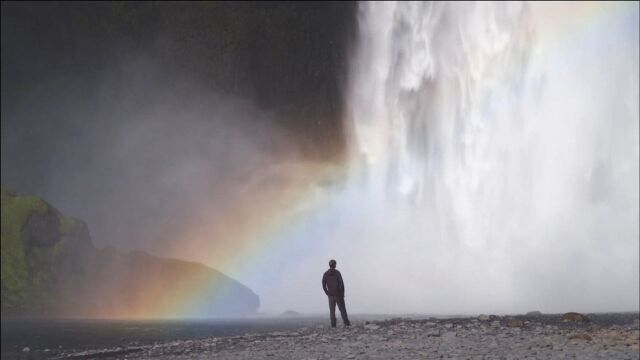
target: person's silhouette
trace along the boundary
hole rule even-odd
[[[334,260],[330,260],[329,265],[330,269],[325,272],[322,279],[322,286],[325,293],[328,296],[330,313],[331,326],[336,327],[337,320],[335,314],[336,303],[340,311],[344,326],[350,326],[350,323],[347,314],[345,302],[344,298],[345,294],[345,289],[343,280],[340,272],[335,269],[337,262]]]

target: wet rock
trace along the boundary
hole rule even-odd
[[[629,326],[635,317],[632,313],[617,319],[596,314],[591,320],[592,325],[587,328],[579,323],[563,323],[562,315],[549,315],[539,319],[532,319],[523,327],[513,327],[515,318],[500,318],[495,321],[483,322],[473,318],[458,318],[435,321],[430,327],[424,320],[378,321],[368,324],[359,323],[349,330],[320,328],[297,329],[300,336],[293,338],[294,331],[288,330],[281,336],[273,336],[269,333],[170,342],[162,344],[162,350],[155,350],[158,344],[149,345],[144,351],[127,353],[126,358],[135,359],[187,360],[194,358],[213,358],[243,360],[260,358],[269,359],[330,359],[387,358],[404,359],[449,357],[454,358],[476,358],[485,354],[490,358],[567,358],[590,359],[596,358],[619,359],[637,359],[640,331]],[[99,356],[121,358],[129,349],[105,349]],[[81,356],[93,358],[97,353],[72,352],[65,355]],[[481,344],[483,350],[479,353],[477,347]],[[371,327],[381,331],[372,331],[365,326]],[[445,324],[453,324],[448,329]]]
[[[578,334],[574,334],[569,337],[570,340],[580,340],[591,341],[592,339],[592,338],[589,334],[585,333],[576,333]]]
[[[511,319],[507,322],[507,326],[510,327],[515,328],[519,328],[524,326],[524,322],[522,320],[516,319]]]
[[[375,324],[365,324],[364,327],[365,329],[370,330],[376,330],[380,328],[381,327]]]
[[[589,322],[590,320],[589,318],[582,314],[574,312],[567,312],[569,313],[565,313],[562,317],[563,322]]]
[[[452,331],[450,332],[446,332],[441,335],[441,338],[444,340],[452,340],[456,338],[456,332],[452,332]]]
[[[24,347],[22,350],[22,352],[30,352],[30,348],[28,347]]]
[[[478,320],[483,321],[489,321],[490,319],[489,315],[482,314],[478,316]]]

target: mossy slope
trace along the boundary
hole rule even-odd
[[[95,249],[91,241],[87,225],[80,220],[65,216],[41,198],[30,196],[18,196],[15,192],[2,188],[1,252],[2,315],[106,317],[198,316],[225,315],[256,312],[260,300],[250,289],[217,271],[196,263],[160,258],[142,252],[122,253],[112,248]],[[185,302],[184,297],[196,294],[193,301]]]

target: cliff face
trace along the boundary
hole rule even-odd
[[[111,248],[97,249],[93,246],[86,224],[80,220],[65,216],[44,200],[30,196],[20,196],[2,188],[1,258],[2,314],[13,315],[47,316],[128,317],[200,316],[225,316],[254,313],[259,305],[259,298],[250,289],[219,272],[200,264],[172,259],[159,258],[142,252],[123,253]]]

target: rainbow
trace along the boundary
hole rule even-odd
[[[257,267],[270,259],[268,258],[286,253],[286,247],[296,241],[306,238],[301,230],[310,219],[327,214],[333,213],[337,204],[329,197],[322,195],[318,184],[324,181],[337,182],[345,182],[347,173],[346,162],[340,161],[336,163],[303,166],[304,178],[281,188],[263,193],[258,201],[253,201],[251,206],[240,206],[240,212],[233,213],[222,232],[217,234],[216,239],[223,239],[212,243],[205,251],[211,255],[204,263],[221,270],[243,282],[250,281]],[[193,293],[182,294],[182,299],[176,302],[175,314],[188,312],[203,296],[208,295],[214,307],[216,302],[225,301],[228,295],[222,284],[207,284],[193,283]],[[195,236],[201,233],[197,230]],[[213,292],[215,297],[210,298]],[[238,217],[243,221],[238,221]]]
[[[334,195],[322,187],[346,182],[348,162],[339,159],[322,163],[294,163],[275,165],[263,170],[261,174],[237,187],[226,201],[219,203],[203,202],[207,206],[222,206],[222,215],[209,217],[213,220],[201,222],[199,227],[185,226],[188,230],[179,229],[172,236],[181,240],[172,242],[175,246],[158,255],[167,258],[176,258],[207,265],[253,288],[250,283],[254,278],[265,276],[265,272],[256,271],[261,266],[270,266],[274,258],[285,254],[292,249],[292,244],[307,245],[303,227],[312,219],[334,213],[339,205]],[[136,289],[120,296],[126,300],[115,303],[104,302],[101,307],[89,310],[84,316],[109,319],[157,319],[210,316],[217,313],[217,308],[227,309],[234,300],[233,295],[236,288],[224,277],[206,276],[206,273],[195,273],[191,276],[182,277],[180,283],[171,285],[171,291],[167,291],[166,282],[157,278],[151,279],[132,274]],[[114,290],[108,283],[89,296],[107,299],[112,297]],[[199,209],[202,214],[214,213],[221,214],[220,209]]]
[[[229,201],[238,203],[230,205],[231,210],[220,219],[207,223],[181,234],[174,248],[168,250],[168,254],[174,253],[181,257],[197,254],[196,260],[224,272],[244,283],[251,283],[265,258],[291,255],[294,247],[311,244],[300,244],[301,238],[311,242],[308,236],[304,236],[305,225],[314,219],[338,213],[342,206],[358,206],[347,199],[328,195],[319,184],[328,181],[334,184],[346,184],[356,168],[346,156],[323,164],[298,164],[281,168],[281,172],[292,176],[281,181],[277,180],[273,183],[252,183]],[[544,45],[545,51],[562,51],[578,37],[593,36],[606,27],[609,22],[638,10],[638,2],[614,3],[608,1],[575,5],[575,3],[553,3],[543,4],[536,10],[549,11],[550,15],[537,27],[545,29],[538,40]],[[186,312],[206,294],[216,293],[215,298],[211,300],[212,307],[227,296],[223,285],[215,283],[202,283],[196,279],[185,287],[191,290],[178,294],[173,294],[173,299],[160,301],[165,305],[154,305],[154,299],[149,299],[150,311],[145,311],[145,316],[150,313],[155,317],[165,317]],[[124,316],[136,318],[140,314],[124,312]]]

